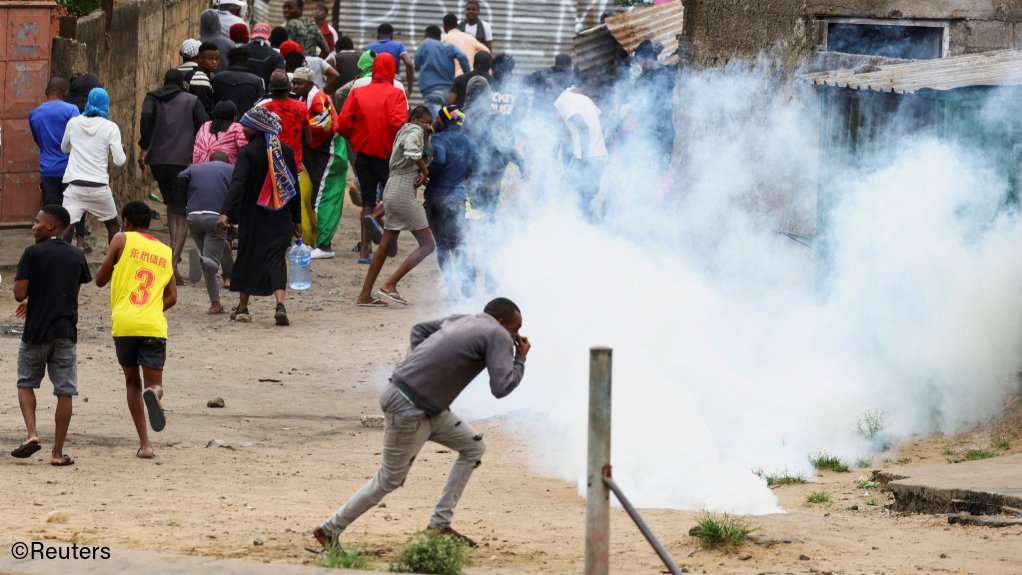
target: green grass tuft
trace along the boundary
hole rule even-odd
[[[340,569],[349,569],[370,570],[372,566],[370,557],[363,548],[357,547],[351,547],[347,548],[337,545],[327,546],[325,551],[317,557],[316,564],[321,567]]]
[[[856,481],[855,485],[857,489],[861,489],[865,490],[878,488],[879,484],[874,478],[862,476]]]
[[[1002,438],[991,442],[991,447],[1003,451],[1007,451],[1011,449],[1011,446],[1009,440]]]
[[[452,537],[423,531],[417,534],[413,539],[398,555],[390,565],[390,571],[398,573],[417,573],[437,575],[461,575],[465,566],[469,565],[470,559],[465,544]]]
[[[758,476],[766,480],[768,487],[786,485],[803,484],[808,483],[808,479],[801,474],[792,473],[785,470],[781,472],[773,474],[767,474],[762,469],[758,469],[753,472]]]
[[[825,492],[820,491],[810,493],[806,498],[806,502],[810,504],[823,503],[828,503],[832,500],[829,494]]]
[[[850,472],[850,468],[838,457],[822,452],[820,452],[809,458],[810,463],[818,470],[829,470],[842,473]]]
[[[704,513],[697,521],[696,526],[690,530],[690,535],[696,537],[703,548],[710,549],[728,546],[739,547],[746,543],[749,535],[756,530],[750,526],[745,521],[738,517],[726,513],[722,514]]]
[[[854,467],[858,469],[864,469],[872,466],[873,460],[872,458],[864,457],[860,457],[854,462]]]
[[[953,464],[965,461],[973,461],[998,457],[999,453],[992,451],[980,449],[971,449],[963,451],[958,451],[948,448],[943,451],[943,455],[948,462]]]

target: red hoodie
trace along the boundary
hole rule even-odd
[[[390,160],[394,139],[399,129],[407,122],[408,106],[404,91],[393,84],[396,68],[396,62],[392,55],[384,53],[376,56],[373,63],[371,83],[351,91],[340,113],[338,121],[338,133],[349,139],[355,152],[381,159]]]

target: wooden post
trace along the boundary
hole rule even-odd
[[[603,347],[596,347],[590,349],[590,383],[587,488],[585,575],[609,575],[609,542],[610,516],[609,489],[604,480],[604,475],[610,470],[611,440],[611,383],[612,349]]]

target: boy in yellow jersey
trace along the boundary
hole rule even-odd
[[[161,431],[166,423],[160,400],[163,395],[162,377],[166,356],[167,322],[164,312],[175,304],[177,296],[173,273],[172,249],[148,234],[152,214],[147,205],[137,200],[124,205],[122,212],[122,232],[117,233],[111,241],[107,255],[96,277],[97,286],[102,287],[111,281],[111,324],[117,357],[125,376],[128,407],[140,440],[140,447],[136,454],[140,458],[153,458],[154,454],[145,425],[144,409],[148,411],[150,424],[155,432]]]

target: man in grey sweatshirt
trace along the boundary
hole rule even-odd
[[[415,325],[410,332],[411,352],[396,368],[379,401],[385,416],[384,443],[381,466],[376,475],[347,501],[335,514],[312,533],[323,547],[336,544],[337,538],[352,522],[381,501],[384,496],[402,485],[416,456],[428,440],[434,441],[459,453],[437,503],[427,528],[439,534],[451,536],[472,547],[477,546],[474,541],[451,528],[453,511],[474,469],[480,465],[485,446],[481,436],[468,424],[450,411],[449,406],[484,368],[488,371],[491,391],[496,398],[506,397],[521,383],[526,357],[531,347],[529,340],[518,333],[523,321],[519,308],[510,299],[498,298],[488,303],[480,315],[456,315]]]

